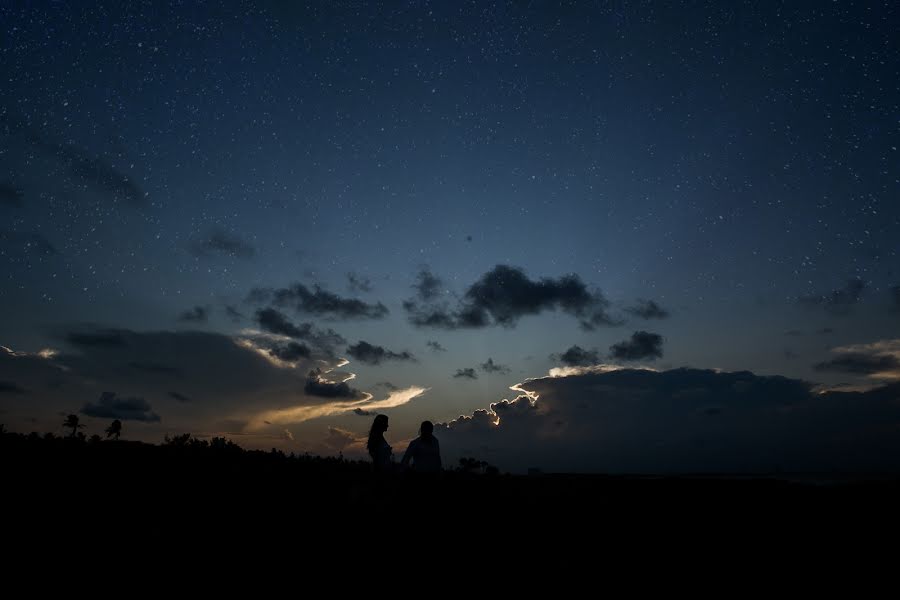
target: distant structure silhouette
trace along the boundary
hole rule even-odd
[[[118,440],[120,436],[122,428],[122,424],[119,419],[115,419],[111,424],[105,431],[108,437],[106,438],[113,437]]]
[[[405,453],[401,463],[405,468],[411,461],[413,472],[419,474],[436,474],[441,472],[442,467],[439,444],[437,439],[433,434],[433,424],[429,421],[423,421],[420,426],[420,433],[419,437],[411,441]]]
[[[373,467],[376,472],[389,472],[392,467],[392,449],[385,439],[383,434],[388,428],[388,418],[385,414],[380,414],[375,417],[370,430],[367,445],[367,450],[373,460]]]

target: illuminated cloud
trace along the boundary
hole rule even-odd
[[[782,377],[757,376],[752,373],[689,369],[661,371],[615,367],[566,367],[570,372],[528,380],[511,388],[520,395],[435,427],[446,463],[463,456],[473,456],[507,470],[523,472],[532,467],[548,471],[630,473],[743,473],[896,471],[900,466],[900,440],[895,433],[900,422],[900,384],[896,383],[863,391],[830,391],[818,394],[808,382]]]
[[[837,356],[829,360],[818,363],[814,366],[815,371],[828,372],[835,372],[865,376],[872,379],[881,380],[895,380],[900,379],[900,339],[879,340],[872,343],[843,346],[831,349]]]

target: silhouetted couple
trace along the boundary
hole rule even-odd
[[[413,473],[420,474],[439,474],[442,467],[439,444],[437,439],[433,434],[433,424],[429,421],[423,421],[420,426],[420,435],[409,444],[401,462],[403,468],[410,467]],[[379,473],[391,473],[393,468],[392,455],[392,449],[385,439],[383,434],[388,428],[388,418],[385,414],[376,415],[370,431],[367,446],[368,451],[373,460],[374,470]]]

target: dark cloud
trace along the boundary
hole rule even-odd
[[[462,378],[477,379],[478,377],[476,372],[474,368],[464,368],[460,369],[457,369],[456,373],[452,376],[455,378]]]
[[[455,308],[436,301],[438,284],[433,283],[432,275],[426,271],[420,272],[418,284],[414,285],[418,293],[416,298],[405,301],[403,305],[410,321],[415,326],[447,329],[468,328],[479,328],[495,325],[513,328],[521,317],[549,310],[560,310],[577,318],[584,329],[592,330],[598,326],[619,324],[607,313],[609,303],[599,291],[591,292],[577,275],[565,275],[561,277],[530,280],[520,268],[503,265],[497,265],[469,287]]]
[[[125,330],[113,329],[100,329],[99,330],[72,332],[66,334],[64,339],[69,343],[76,346],[96,346],[113,347],[124,346],[126,343],[124,334]]]
[[[160,416],[152,412],[151,406],[144,398],[136,397],[127,398],[117,397],[114,392],[103,392],[96,403],[86,403],[80,412],[85,415],[100,418],[108,418],[149,422],[160,422]]]
[[[236,258],[247,259],[254,257],[257,249],[238,236],[221,229],[217,229],[209,233],[205,238],[195,242],[190,246],[190,250],[193,255],[206,258],[218,255],[223,255]]]
[[[183,370],[180,368],[168,365],[155,363],[145,363],[133,361],[128,363],[128,366],[134,369],[148,373],[179,376],[183,375]]]
[[[227,304],[224,308],[226,314],[232,322],[236,323],[241,321],[245,318],[244,314],[239,311],[234,307]]]
[[[383,381],[376,383],[374,387],[381,387],[390,391],[395,391],[401,388],[388,381]]]
[[[507,470],[522,472],[533,466],[548,471],[628,473],[735,473],[896,471],[900,466],[900,441],[895,430],[900,421],[900,385],[895,384],[863,392],[813,392],[811,384],[790,378],[757,376],[752,373],[686,369],[658,372],[640,369],[623,369],[601,373],[590,372],[570,376],[530,379],[518,386],[523,395],[436,427],[445,462],[473,455]]]
[[[587,366],[599,364],[601,360],[597,350],[586,350],[577,345],[574,345],[560,355],[551,355],[551,359],[559,361],[568,366]]]
[[[577,275],[566,275],[556,279],[545,278],[535,281],[528,278],[521,269],[504,265],[498,265],[475,282],[465,293],[465,307],[463,314],[490,316],[494,324],[513,327],[521,316],[538,314],[542,311],[557,308],[578,318],[584,327],[591,328],[596,325],[613,323],[606,313],[609,302],[598,292],[592,294]],[[474,317],[473,322],[482,322],[482,317]]]
[[[346,343],[346,339],[331,329],[321,330],[314,327],[311,323],[305,322],[297,325],[292,322],[281,312],[272,308],[256,310],[255,319],[264,331],[307,341],[312,346],[328,355],[333,355],[335,347]]]
[[[302,359],[307,359],[311,357],[312,353],[309,347],[303,344],[292,341],[286,344],[276,346],[268,350],[271,355],[285,361],[293,362]]]
[[[271,300],[275,306],[292,308],[298,312],[336,319],[382,319],[390,312],[381,302],[371,304],[355,298],[343,298],[316,285],[311,289],[302,284],[298,283],[289,287],[276,289],[256,288],[250,292],[248,300],[252,302],[266,301]]]
[[[801,305],[809,307],[822,307],[827,312],[834,315],[847,315],[860,300],[863,292],[867,286],[861,279],[850,279],[843,288],[819,295],[804,296],[799,299]]]
[[[827,327],[817,331],[818,334],[830,334],[834,333],[834,329]]]
[[[626,312],[638,317],[646,320],[653,319],[664,319],[670,316],[669,312],[660,306],[655,301],[649,300],[639,300],[635,306],[626,308]]]
[[[210,308],[208,307],[198,305],[180,314],[178,318],[179,321],[200,323],[198,322],[207,322],[209,315]]]
[[[645,359],[654,360],[662,357],[663,353],[662,349],[663,339],[660,335],[643,331],[636,331],[632,335],[630,340],[626,340],[610,346],[610,356],[615,359],[620,360],[631,361]]]
[[[22,232],[6,230],[0,230],[0,252],[11,258],[22,259],[32,257],[48,257],[60,254],[57,249],[43,234],[35,232]]]
[[[0,394],[22,394],[28,392],[25,389],[13,382],[9,381],[0,381]]]
[[[437,341],[430,340],[426,342],[428,348],[435,352],[446,352],[446,348],[445,348]]]
[[[352,412],[357,415],[360,416],[371,416],[375,414],[374,412],[368,411],[361,408],[355,408]]]
[[[407,313],[409,322],[417,327],[426,328],[445,329],[450,330],[458,328],[460,325],[446,306],[436,306],[424,305],[412,300],[408,300],[401,303]]]
[[[327,397],[363,399],[367,396],[344,385],[330,385],[323,377],[310,383],[309,390],[319,395],[304,394],[312,361],[302,360],[286,365],[272,359],[264,342],[272,340],[244,336],[234,337],[211,332],[191,331],[141,331],[81,327],[72,350],[58,353],[29,354],[0,348],[0,381],[13,381],[30,391],[28,395],[4,395],[4,401],[18,412],[17,420],[21,421],[39,411],[45,415],[72,412],[72,402],[95,398],[104,390],[128,389],[128,395],[150,399],[163,397],[178,399],[168,393],[173,390],[184,397],[197,399],[178,406],[177,412],[167,416],[168,425],[184,430],[205,431],[214,423],[229,419],[258,422],[279,411],[290,409],[300,415],[315,414],[315,409],[330,404]],[[157,439],[161,434],[157,428],[146,428],[147,439]],[[324,369],[337,367],[337,360],[321,360]],[[34,408],[31,398],[40,398],[40,407]],[[303,412],[308,407],[312,413]]]
[[[512,370],[507,366],[503,365],[494,363],[491,357],[486,362],[481,364],[480,366],[482,370],[488,373],[492,373],[509,374]]]
[[[376,346],[364,341],[359,341],[358,343],[347,348],[347,353],[355,359],[363,363],[371,365],[377,365],[385,361],[391,360],[398,361],[415,361],[415,357],[407,351],[398,353],[388,350],[380,346]]]
[[[263,330],[268,332],[295,338],[303,339],[309,335],[312,328],[311,324],[306,323],[299,327],[290,321],[284,314],[277,310],[272,308],[261,309],[256,311],[255,316],[257,322]]]
[[[10,206],[16,208],[21,208],[24,204],[24,194],[21,189],[18,188],[8,182],[0,182],[0,205]]]
[[[367,293],[373,290],[370,278],[351,272],[346,273],[348,281],[348,289],[353,293]]]
[[[40,130],[32,126],[20,117],[4,115],[4,119],[11,127],[10,131],[23,132],[34,147],[46,155],[51,156],[63,164],[71,178],[76,180],[81,184],[101,193],[116,204],[123,203],[141,207],[146,204],[147,194],[143,192],[131,176],[121,171],[115,162],[104,156],[97,156],[82,148],[73,144],[59,143],[54,142]],[[124,161],[121,156],[117,158]]]
[[[192,402],[191,398],[175,391],[169,391],[168,394],[169,396],[179,402],[183,403]]]
[[[799,330],[789,330],[784,333],[785,336],[789,336],[794,337],[803,335],[803,332]]]
[[[439,297],[443,287],[443,283],[441,279],[432,273],[427,269],[423,268],[417,273],[415,282],[412,286],[416,291],[416,297],[423,302],[431,302]]]
[[[862,375],[867,375],[900,370],[900,360],[892,354],[869,354],[858,352],[847,352],[833,359],[815,364],[814,369],[821,372],[838,372]]]
[[[351,387],[345,382],[335,382],[329,381],[323,377],[320,370],[314,370],[309,372],[304,389],[306,395],[324,398],[362,399],[366,396],[357,389]]]

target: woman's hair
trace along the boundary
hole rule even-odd
[[[388,425],[388,417],[382,413],[376,416],[370,429],[367,445],[367,449],[370,455],[374,458],[377,452],[380,447],[380,443],[383,439],[383,434],[386,430]]]
[[[429,421],[423,421],[420,426],[420,436],[425,439],[433,439],[433,423]]]

